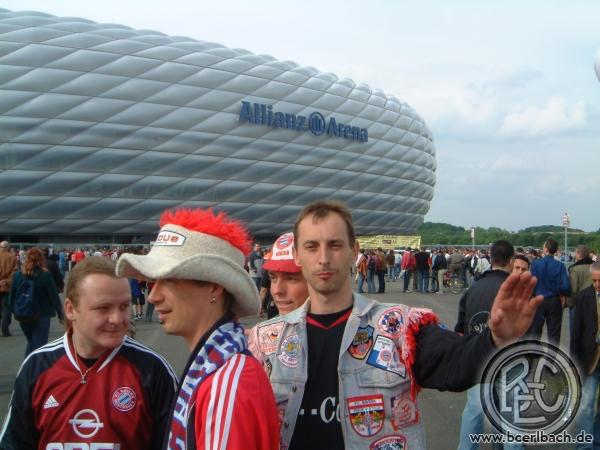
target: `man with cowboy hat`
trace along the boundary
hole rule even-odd
[[[155,282],[148,299],[155,307],[165,332],[183,337],[192,353],[178,387],[177,399],[173,408],[167,448],[178,449],[251,449],[262,450],[277,449],[279,442],[279,426],[273,393],[268,380],[259,362],[249,353],[246,337],[236,318],[257,314],[259,306],[258,291],[244,267],[245,255],[251,250],[251,240],[247,231],[240,223],[230,219],[222,212],[215,214],[210,210],[182,209],[163,213],[160,222],[161,229],[148,255],[123,254],[117,262],[117,274]]]

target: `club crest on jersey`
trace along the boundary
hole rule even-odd
[[[367,364],[389,372],[395,373],[405,379],[406,373],[406,369],[404,365],[400,360],[400,356],[394,342],[389,338],[380,335],[376,339],[375,343],[367,360]]]
[[[385,416],[385,412],[383,395],[379,394],[377,395],[371,395],[348,398],[347,402],[349,417],[353,430],[361,436],[366,437],[374,436],[383,428]]]
[[[266,355],[270,355],[276,352],[277,348],[277,344],[280,333],[284,326],[284,322],[282,321],[277,323],[261,326],[259,326],[258,331],[258,339],[259,347],[261,352]]]
[[[113,392],[112,399],[112,403],[115,408],[120,411],[125,412],[129,411],[135,407],[136,401],[136,396],[135,392],[132,388],[128,387],[119,387]]]
[[[406,450],[406,438],[401,435],[393,435],[391,436],[386,436],[374,442],[370,446],[370,450]]]
[[[392,427],[397,431],[402,428],[412,425],[418,422],[419,418],[419,412],[416,403],[411,400],[409,390],[392,398],[391,399],[391,419]]]
[[[299,361],[301,348],[300,339],[298,335],[294,334],[289,336],[284,339],[280,346],[280,352],[277,356],[280,361],[285,365],[292,368],[297,367]]]
[[[388,337],[393,338],[399,338],[404,324],[403,312],[401,308],[397,307],[393,307],[383,312],[378,321],[378,326],[380,333]]]
[[[360,359],[364,359],[373,346],[373,336],[374,328],[369,325],[366,327],[360,327],[357,331],[349,348],[348,351],[353,358]]]

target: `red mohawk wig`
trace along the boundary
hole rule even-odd
[[[192,231],[198,232],[214,236],[224,240],[240,250],[244,255],[248,255],[252,247],[252,240],[249,233],[245,227],[239,222],[229,218],[226,213],[220,211],[215,215],[211,209],[205,210],[184,208],[176,210],[168,210],[163,212],[160,218],[160,227],[169,224],[177,225]]]

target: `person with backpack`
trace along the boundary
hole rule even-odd
[[[377,269],[379,258],[373,250],[368,251],[367,264],[367,275],[368,293],[376,293],[375,288],[375,284],[374,279]]]
[[[27,251],[21,270],[15,273],[12,284],[9,299],[9,305],[14,317],[18,322],[27,340],[25,356],[28,356],[31,352],[47,343],[49,334],[50,320],[53,316],[58,316],[60,323],[65,319],[60,299],[52,276],[45,267],[45,259],[41,249],[34,247]]]

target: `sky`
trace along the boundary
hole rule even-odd
[[[40,11],[59,16],[81,17],[101,23],[114,23],[212,42],[310,66],[377,88],[409,104],[421,115],[433,133],[437,164],[435,194],[425,220],[463,226],[497,227],[516,231],[532,225],[561,225],[564,211],[569,213],[572,227],[594,232],[600,229],[600,84],[593,65],[600,57],[599,0],[542,1],[524,0],[453,1],[373,0],[284,1],[128,0],[78,1],[64,0],[0,0],[0,9]]]

